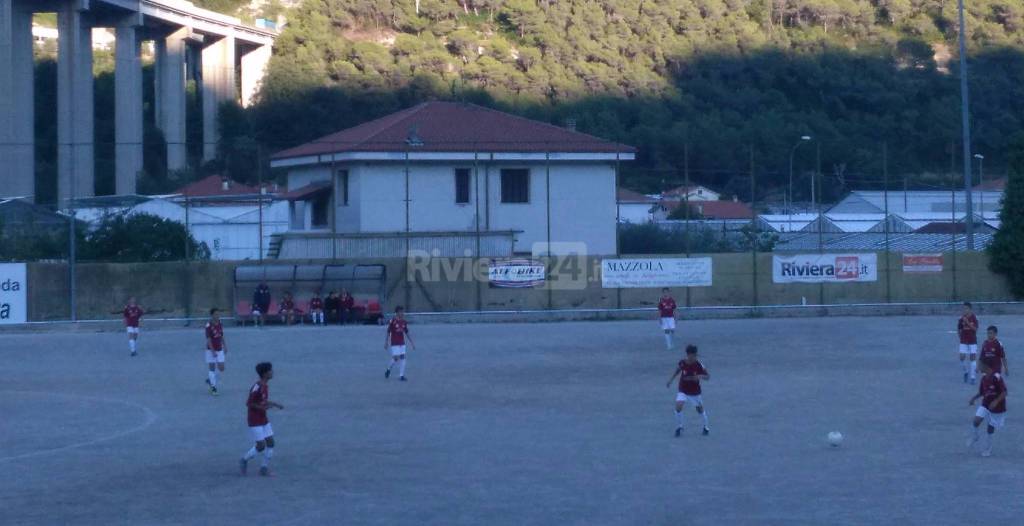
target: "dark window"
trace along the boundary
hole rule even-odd
[[[347,170],[339,170],[338,174],[339,184],[339,199],[341,203],[341,206],[349,206],[349,174]]]
[[[466,204],[470,202],[470,169],[455,169],[455,202],[458,204]]]
[[[501,169],[501,203],[529,203],[529,170],[525,169]]]
[[[312,200],[311,228],[316,229],[326,228],[328,226],[329,210],[329,202],[330,204],[329,193],[326,192]]]

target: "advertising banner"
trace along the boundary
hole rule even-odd
[[[943,272],[943,259],[942,254],[904,254],[902,264],[903,268],[903,272],[907,273],[924,272]]]
[[[490,287],[503,288],[530,288],[544,285],[546,272],[544,263],[528,259],[507,259],[505,260],[492,260],[488,269],[488,279]]]
[[[873,282],[877,280],[877,255],[873,253],[862,253],[858,254],[819,254],[777,255],[773,256],[773,283],[831,283],[854,282]]]
[[[712,285],[712,258],[648,258],[626,259],[606,259],[602,261],[601,272],[602,288],[651,288],[674,287],[699,287]]]
[[[0,265],[0,324],[12,324],[25,323],[27,319],[27,294],[26,265],[22,263],[5,263]]]

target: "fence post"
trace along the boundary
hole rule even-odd
[[[750,147],[750,173],[751,207],[752,212],[751,223],[751,245],[752,267],[752,306],[758,306],[758,283],[757,252],[759,239],[756,210],[756,184],[755,179],[754,148],[752,144]]]
[[[550,260],[552,255],[551,244],[551,223],[550,190],[550,153],[545,151],[545,204],[546,208],[545,212],[546,216],[546,252]],[[553,309],[553,290],[549,285],[547,288],[547,310]]]
[[[886,290],[886,302],[891,304],[891,278],[890,253],[889,220],[888,189],[887,148],[887,143],[883,142],[882,147],[882,167],[884,183],[883,195],[884,207],[884,216],[883,221],[885,249],[885,272],[886,280],[885,284]]]
[[[689,233],[690,223],[689,195],[690,187],[689,169],[688,140],[684,141],[684,187],[683,191],[684,197],[684,234],[685,254],[686,258],[690,258],[690,237]],[[688,309],[691,305],[691,294],[690,287],[686,287],[685,292],[685,304]]]
[[[817,210],[818,218],[817,222],[819,255],[823,254],[823,215],[821,202],[823,181],[821,177],[821,140],[815,141],[816,147],[816,168],[815,172],[812,176],[812,181],[817,180]],[[825,286],[824,282],[819,282],[819,305],[825,305]],[[812,200],[815,200],[814,192],[812,189]]]

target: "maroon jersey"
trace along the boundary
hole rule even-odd
[[[389,323],[387,329],[390,335],[390,343],[392,346],[405,345],[405,336],[408,332],[407,322],[404,319],[392,318]]]
[[[269,399],[269,385],[261,380],[255,383],[250,390],[247,401],[248,413],[247,421],[250,427],[257,426],[262,426],[268,424],[267,410],[264,408]],[[264,407],[261,409],[253,405],[259,405]]]
[[[280,311],[285,311],[294,310],[294,304],[293,300],[289,299],[283,299],[280,305]]]
[[[997,373],[993,373],[983,377],[979,386],[979,393],[982,397],[982,405],[992,413],[1002,413],[1006,411],[1006,401],[1005,397],[997,404],[993,404],[996,398],[1007,392],[1005,384],[1001,374]]]
[[[314,298],[310,300],[309,306],[311,310],[323,310],[323,300],[320,298]]]
[[[977,330],[979,322],[974,314],[963,316],[958,320],[958,332],[961,344],[977,344]]]
[[[991,367],[995,373],[1002,373],[1002,362],[1005,357],[1005,352],[1001,343],[997,340],[986,340],[982,344],[980,355],[980,359]]]
[[[215,323],[209,322],[206,325],[205,330],[206,336],[208,340],[208,344],[207,348],[212,351],[221,351],[223,348],[223,328],[220,322]]]
[[[699,360],[692,363],[687,362],[685,359],[679,362],[679,367],[681,370],[679,384],[679,392],[693,396],[700,395],[702,391],[700,386],[699,379],[696,381],[683,381],[686,379],[708,374],[706,370]]]
[[[658,304],[658,308],[660,313],[660,317],[665,318],[669,318],[674,317],[674,312],[677,307],[676,303],[673,298],[669,297],[667,298],[662,298]]]
[[[129,305],[124,308],[123,314],[125,326],[128,327],[138,328],[140,320],[143,314],[143,310],[137,305]]]
[[[341,307],[345,309],[352,309],[354,305],[354,298],[350,295],[347,294],[341,298],[340,303]]]

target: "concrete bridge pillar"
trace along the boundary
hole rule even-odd
[[[218,110],[222,103],[238,100],[236,84],[235,53],[235,40],[233,36],[226,36],[207,45],[202,51],[202,79],[201,88],[203,115],[203,162],[213,160],[217,157],[217,143],[219,139]]]
[[[122,19],[116,27],[115,60],[115,143],[116,195],[136,194],[137,176],[143,169],[143,112],[141,48],[138,36],[142,20],[137,12]]]
[[[0,0],[0,181],[4,181],[0,189],[0,196],[28,196],[34,199],[35,191],[34,176],[34,85],[33,42],[31,30],[32,11],[29,5],[32,0]]]
[[[190,31],[183,27],[162,38],[155,39],[156,62],[155,81],[156,106],[155,117],[157,127],[163,132],[167,149],[167,170],[172,171],[184,169],[187,165],[185,74],[186,46]]]
[[[272,54],[272,47],[269,45],[264,45],[256,48],[241,57],[241,103],[243,107],[248,107],[252,105],[259,88]]]
[[[57,78],[58,166],[58,204],[65,207],[71,198],[90,197],[95,194],[94,175],[94,98],[92,46],[90,14],[82,9],[88,9],[88,2],[63,2],[58,13],[58,30],[59,34]]]

